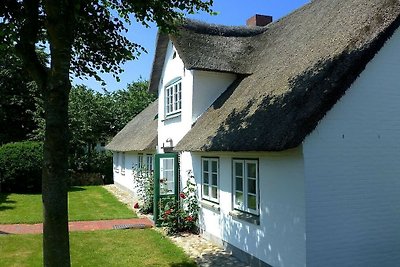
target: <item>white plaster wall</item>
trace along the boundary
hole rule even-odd
[[[134,177],[138,166],[138,154],[142,154],[144,157],[144,162],[146,159],[146,155],[154,154],[154,151],[142,151],[138,152],[134,151],[129,152],[125,152],[125,172],[126,173],[122,174],[121,169],[121,162],[122,152],[119,152],[118,166],[116,166],[115,156],[116,152],[113,152],[113,165],[117,167],[117,171],[114,167],[113,176],[114,180],[114,184],[116,184],[135,196],[137,195],[137,190],[135,186],[135,181]]]
[[[220,197],[219,212],[208,208],[202,208],[200,222],[201,226],[206,233],[217,237],[273,266],[305,266],[305,217],[303,163],[301,149],[299,149],[277,153],[261,153],[203,154],[192,154],[192,165],[198,186],[199,195],[201,191],[201,156],[215,156],[219,158],[220,168]],[[246,158],[259,159],[260,213],[260,226],[231,217],[228,213],[233,210],[232,201],[232,158]]]
[[[228,87],[232,83],[237,76],[233,74],[206,72],[207,71],[189,70],[185,69],[183,62],[177,53],[175,59],[173,56],[175,49],[171,41],[169,42],[166,54],[163,71],[158,93],[159,98],[158,121],[158,152],[162,153],[162,145],[166,144],[166,140],[170,138],[173,140],[173,147],[177,144],[191,128],[193,124],[197,119]],[[177,78],[181,78],[182,86],[182,108],[180,114],[166,118],[165,115],[165,86]]]
[[[326,116],[310,136],[304,141],[303,148],[305,166],[307,251],[307,266],[400,266],[400,62],[400,33],[399,29],[369,64],[360,76],[343,97]]]
[[[192,71],[186,70],[182,61],[178,53],[174,59],[172,58],[175,49],[171,41],[168,45],[161,81],[160,82],[158,95],[159,97],[158,118],[158,142],[159,152],[162,152],[161,148],[168,138],[173,139],[173,146],[177,144],[182,138],[191,128],[191,118],[192,114],[191,110],[192,108],[191,104],[193,83]],[[176,78],[181,78],[182,86],[182,105],[181,114],[172,118],[165,119],[165,105],[164,101],[165,95],[165,86]]]
[[[192,122],[195,122],[200,115],[205,112],[208,107],[221,95],[236,78],[236,74],[224,73],[220,73],[205,71],[194,71],[193,76],[193,88],[194,88],[192,101],[193,105],[192,114]]]
[[[125,174],[122,174],[121,169],[121,162],[122,152],[119,153],[120,158],[119,159],[117,169],[118,167],[118,173],[114,168],[113,178],[114,176],[114,184],[121,186],[125,189],[129,191],[130,193],[135,194],[134,182],[133,173],[133,166],[137,166],[138,160],[138,154],[135,152],[125,152]],[[115,162],[114,160],[114,164],[115,166]],[[115,153],[117,152],[112,152]]]

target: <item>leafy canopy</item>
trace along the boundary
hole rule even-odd
[[[86,0],[69,1],[69,8],[60,12],[71,13],[75,23],[72,29],[65,25],[66,35],[70,34],[66,40],[72,40],[72,50],[70,71],[77,77],[91,76],[101,81],[99,73],[112,73],[115,78],[119,80],[118,76],[123,70],[120,65],[128,60],[137,59],[141,52],[145,51],[142,46],[127,39],[125,35],[132,21],[136,21],[147,27],[152,23],[156,23],[161,31],[172,32],[183,17],[184,12],[193,13],[200,11],[212,12],[211,7],[213,0],[202,1],[198,0],[176,0],[172,1],[150,0],[100,0],[96,1]],[[35,50],[38,46],[44,47],[48,40],[52,28],[48,26],[56,23],[49,20],[48,12],[44,12],[48,1],[40,0],[3,0],[0,6],[0,36],[3,40],[1,46],[16,47],[29,66],[36,68],[36,76],[49,70],[38,59]],[[58,40],[51,40],[52,44]]]

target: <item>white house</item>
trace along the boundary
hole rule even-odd
[[[175,35],[159,34],[149,89],[158,93],[158,101],[133,120],[134,126],[128,126],[117,135],[109,146],[110,150],[125,152],[125,168],[135,164],[138,154],[174,152],[179,155],[179,184],[185,184],[188,169],[192,171],[196,180],[201,207],[200,227],[204,236],[222,245],[255,266],[400,266],[400,28],[400,2],[396,0],[315,0],[278,21],[262,26],[270,21],[270,17],[257,16],[247,21],[260,26],[234,27],[212,25],[186,20]],[[156,155],[156,163],[162,177],[167,176],[166,159]],[[122,184],[120,161],[115,158],[115,182]],[[140,129],[155,120],[157,124],[153,132]],[[126,138],[117,139],[124,133],[129,134],[131,142],[125,145]],[[136,159],[127,157],[133,151]],[[158,111],[154,112],[154,105],[158,105]],[[157,137],[157,143],[149,139]]]

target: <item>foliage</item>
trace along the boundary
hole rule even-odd
[[[187,181],[186,186],[179,195],[178,202],[173,198],[164,203],[161,201],[162,219],[162,226],[166,227],[167,233],[169,234],[173,234],[186,231],[191,232],[197,232],[198,209],[199,211],[197,198],[196,185],[191,171],[188,172],[189,178]]]
[[[71,158],[70,163],[71,172],[74,174],[97,173],[104,176],[104,184],[108,184],[112,183],[113,170],[112,153],[108,151],[100,152],[94,151],[93,151],[77,156]]]
[[[188,257],[185,253],[170,240],[152,229],[143,229],[145,230],[119,231],[111,230],[97,231],[75,232],[70,232],[72,263],[73,266],[131,266],[148,267],[152,266],[165,267],[196,267],[195,262]],[[43,266],[41,235],[4,235],[0,236],[0,245],[1,267],[24,266]]]
[[[133,168],[134,172],[134,185],[140,201],[140,205],[138,205],[141,212],[145,214],[153,213],[154,193],[154,175],[153,171],[149,171],[146,167],[142,167],[141,169],[137,168]]]
[[[0,179],[2,191],[25,192],[40,192],[41,186],[41,179],[43,160],[43,146],[41,142],[25,141],[26,142],[10,143],[0,147]]]
[[[88,186],[76,187],[69,188],[69,221],[85,221],[92,220],[115,219],[135,218],[138,216],[125,205],[118,201],[114,196],[101,186]],[[40,194],[28,194],[6,193],[0,193],[0,207],[1,213],[0,220],[0,224],[29,223],[29,224],[43,222],[43,208]]]
[[[40,95],[39,91],[35,83],[28,76],[26,72],[23,68],[21,60],[16,56],[12,49],[2,49],[0,48],[0,133],[0,145],[6,143],[15,142],[28,139],[29,136],[36,128],[35,116],[37,111],[36,103]]]

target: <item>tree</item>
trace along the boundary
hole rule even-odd
[[[0,49],[0,134],[0,144],[25,140],[27,140],[36,128],[36,123],[34,119],[37,109],[36,102],[39,97],[39,91],[35,84],[27,75],[26,71],[23,70],[22,63],[11,49]]]
[[[140,80],[127,85],[126,90],[118,90],[112,93],[106,93],[102,94],[86,87],[82,85],[73,87],[70,94],[69,103],[69,127],[71,135],[71,140],[70,142],[72,154],[76,154],[86,146],[90,151],[98,142],[107,141],[116,134],[135,116],[151,103],[156,97],[148,92],[148,82]]]
[[[112,100],[114,104],[112,114],[113,114],[112,123],[110,128],[107,132],[112,134],[108,136],[113,136],[119,132],[130,120],[138,114],[152,102],[156,99],[155,95],[150,94],[147,90],[148,86],[148,81],[140,80],[128,84],[126,90],[118,90],[112,94]]]
[[[213,1],[189,0],[148,1],[144,0],[100,0],[96,1],[84,0],[4,0],[0,5],[0,32],[3,38],[1,47],[15,47],[26,69],[35,81],[42,94],[46,124],[45,128],[44,159],[42,186],[42,194],[44,215],[43,240],[44,266],[70,266],[67,205],[68,131],[68,100],[71,87],[70,78],[71,71],[78,76],[90,75],[100,80],[99,72],[113,72],[116,78],[121,71],[120,63],[136,58],[143,49],[138,45],[128,40],[123,34],[127,30],[126,26],[132,18],[148,26],[148,22],[154,22],[164,31],[171,31],[175,29],[177,20],[182,17],[182,11],[192,12],[201,10],[209,12]],[[36,47],[47,43],[50,55],[50,64],[44,64],[39,58]]]

